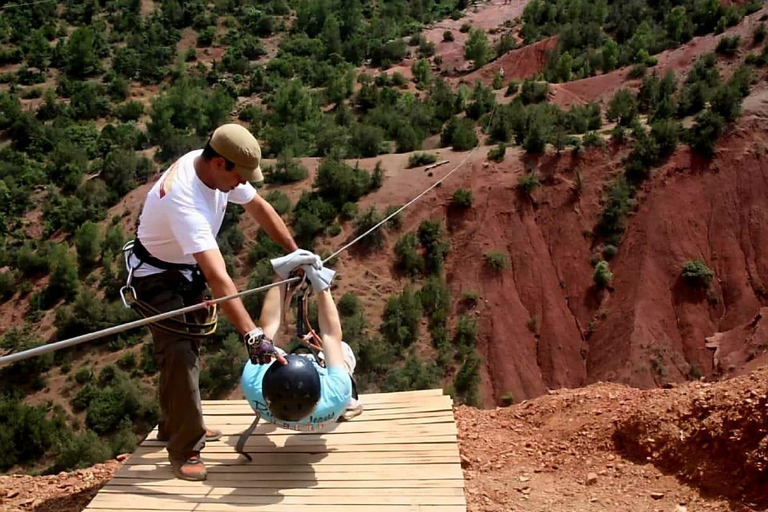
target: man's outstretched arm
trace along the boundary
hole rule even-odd
[[[211,249],[193,254],[193,255],[205,277],[215,298],[219,298],[237,293],[237,289],[227,272],[225,262],[219,249]],[[240,297],[219,303],[227,318],[239,332],[243,335],[253,330],[256,326],[243,304]]]
[[[257,194],[254,199],[244,205],[244,208],[251,216],[264,230],[270,238],[288,252],[292,252],[299,249],[289,230],[282,219],[267,201]]]

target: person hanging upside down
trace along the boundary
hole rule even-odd
[[[280,427],[305,432],[321,430],[329,424],[350,419],[360,414],[364,408],[353,394],[353,374],[356,363],[355,355],[348,344],[342,341],[342,331],[338,311],[330,292],[330,283],[335,272],[305,264],[304,269],[310,282],[318,305],[319,336],[311,332],[300,341],[314,350],[306,354],[287,354],[273,344],[282,322],[283,305],[287,291],[285,285],[270,289],[266,294],[259,321],[262,332],[249,343],[249,359],[242,373],[241,384],[244,395],[254,411],[263,419]],[[273,259],[273,264],[283,278],[298,267],[294,262],[288,262],[279,270],[280,263]],[[274,358],[276,354],[284,355],[286,364]]]

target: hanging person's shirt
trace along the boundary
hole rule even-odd
[[[219,248],[216,237],[222,224],[228,202],[243,205],[249,203],[256,195],[256,189],[249,183],[241,184],[228,193],[211,189],[200,180],[194,168],[194,160],[202,154],[202,150],[195,150],[179,158],[162,175],[149,192],[139,220],[137,237],[152,256],[165,262],[179,264],[196,264],[193,254],[207,250]],[[127,268],[135,268],[134,277],[141,277],[159,273],[164,271],[146,263],[139,265],[139,260],[129,251],[126,256]],[[190,278],[189,272],[183,272]]]
[[[269,410],[264,397],[262,386],[264,376],[272,364],[281,364],[274,361],[267,364],[257,364],[247,361],[241,377],[241,387],[246,398],[254,411],[261,415],[264,420],[279,427],[293,430],[306,432],[321,431],[329,424],[337,422],[339,417],[343,415],[352,397],[352,384],[351,375],[356,364],[354,355],[348,345],[344,344],[343,348],[345,361],[343,366],[331,366],[327,368],[318,365],[314,358],[310,358],[320,377],[320,399],[310,415],[298,421],[284,421],[276,419]]]

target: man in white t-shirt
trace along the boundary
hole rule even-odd
[[[149,192],[140,217],[136,240],[126,245],[126,264],[130,270],[138,304],[149,305],[152,309],[142,313],[164,312],[199,303],[210,297],[208,288],[216,298],[234,294],[237,290],[227,270],[216,240],[228,202],[239,204],[254,218],[269,237],[287,251],[320,265],[320,258],[308,251],[299,250],[287,227],[269,203],[260,197],[249,181],[263,181],[260,168],[261,152],[258,142],[246,128],[235,124],[225,124],[214,132],[204,148],[183,155],[168,168]],[[205,333],[207,311],[202,310],[151,325],[155,358],[160,372],[159,393],[161,411],[157,438],[165,441],[174,474],[179,478],[190,480],[205,480],[207,472],[199,454],[206,441],[218,439],[222,433],[207,430],[203,421],[199,387],[199,346]],[[225,316],[244,337],[257,330],[256,325],[239,298],[221,303]]]

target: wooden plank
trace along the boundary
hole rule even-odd
[[[440,412],[431,416],[423,417],[412,417],[390,418],[386,416],[367,417],[359,416],[350,421],[328,424],[336,431],[341,432],[345,431],[352,432],[359,428],[392,428],[411,425],[443,423],[455,423],[453,415],[448,412]],[[250,426],[254,419],[254,415],[247,416],[204,416],[205,425],[210,428],[220,428],[226,426],[236,426],[244,429]],[[273,432],[280,428],[264,421],[259,424],[256,432]]]
[[[443,463],[461,463],[458,450],[451,452],[443,452],[439,454],[421,452],[401,454],[391,453],[375,454],[371,453],[335,454],[258,454],[250,464],[259,465],[294,465],[301,464],[324,465],[366,465],[387,463],[388,464],[420,464]],[[151,452],[137,451],[124,463],[127,465],[166,463],[168,456],[164,450]],[[239,455],[232,451],[227,453],[215,452],[210,452],[206,449],[202,452],[203,460],[207,463],[225,463],[232,464],[239,463]]]
[[[322,472],[322,481],[339,480],[383,480],[418,479],[431,481],[445,479],[463,479],[461,468],[454,465],[445,468],[431,470],[427,473],[422,466],[415,470],[404,470],[397,466],[373,471],[361,469],[355,472]],[[163,479],[172,478],[173,474],[168,466],[124,466],[117,471],[115,475],[154,479]],[[237,472],[231,470],[238,467],[236,466],[210,468],[207,474],[219,476],[219,480],[237,482],[257,478],[254,471]],[[288,481],[318,482],[320,472],[296,472],[263,472],[271,478]],[[262,466],[250,466],[246,469],[265,468]]]
[[[254,478],[265,473],[282,480],[333,479],[368,479],[381,477],[391,479],[413,478],[422,480],[459,478],[463,477],[461,470],[456,464],[430,464],[427,472],[421,464],[392,466],[385,464],[380,465],[360,466],[349,465],[323,466],[300,465],[292,466],[275,466],[242,464],[238,465],[218,466],[208,467],[208,474],[234,475],[249,476]],[[123,466],[115,473],[123,475],[128,474],[140,476],[153,472],[171,475],[170,464],[156,464]]]
[[[424,450],[405,452],[380,452],[370,453],[366,452],[340,453],[264,453],[258,454],[251,464],[372,464],[386,462],[392,464],[401,464],[410,461],[421,461],[439,458],[451,459],[451,462],[458,462],[459,452],[455,447],[451,447],[432,451]],[[139,447],[126,462],[126,464],[144,463],[154,461],[164,461],[168,459],[168,454],[164,448],[154,447]],[[209,450],[207,446],[203,451],[203,458],[206,462],[213,461],[236,461],[239,455],[231,448],[224,452]]]
[[[421,424],[399,425],[392,423],[356,423],[352,421],[333,424],[329,429],[311,433],[299,432],[292,430],[280,428],[270,424],[259,425],[253,435],[258,437],[267,435],[271,438],[282,436],[292,436],[321,435],[331,437],[338,437],[364,433],[378,435],[385,433],[395,435],[438,435],[457,434],[457,429],[454,422],[442,422],[431,424]],[[221,430],[225,437],[230,436],[238,437],[248,427],[241,425],[217,425],[213,423],[205,423],[210,428],[217,428]]]
[[[215,487],[172,485],[158,486],[151,483],[142,483],[131,485],[118,485],[111,482],[101,489],[98,493],[118,494],[126,496],[134,494],[152,494],[175,493],[191,496],[272,496],[276,495],[285,496],[310,496],[314,497],[341,496],[446,496],[464,496],[464,489],[460,487],[426,488],[410,487],[366,488],[297,488],[275,487],[259,488],[227,487]]]
[[[265,444],[261,446],[250,445],[246,447],[248,453],[257,454],[320,453],[354,453],[361,452],[372,453],[377,452],[398,453],[417,452],[422,451],[459,453],[454,441],[445,441],[436,443],[424,444],[385,443],[365,445],[343,445],[327,446],[323,445],[309,446],[298,446],[294,445],[278,446]],[[234,453],[234,446],[220,442],[206,443],[203,455],[210,453]],[[160,450],[165,453],[165,443],[154,441],[146,441],[140,446],[149,450]]]
[[[204,504],[248,505],[254,507],[261,505],[279,504],[284,505],[324,505],[329,506],[346,505],[464,505],[464,496],[378,496],[373,499],[367,496],[283,496],[279,495],[263,496],[226,495],[211,497],[203,495],[182,495],[171,493],[143,495],[136,494],[125,496],[106,493],[99,493],[91,502],[92,507],[107,506],[112,507],[130,502],[131,507],[155,510],[169,510],[186,509],[189,502]]]
[[[378,506],[364,505],[337,505],[333,507],[333,512],[369,512],[374,509],[384,512],[466,512],[466,505],[385,505]],[[244,509],[243,505],[207,504],[188,503],[186,508],[177,508],[175,512],[242,512],[249,509]],[[273,504],[275,505],[262,505],[257,508],[258,512],[329,512],[329,505],[304,505],[299,508],[295,505]],[[107,512],[146,512],[150,510],[162,510],[164,509],[116,508],[109,506],[89,506],[86,510],[97,510]]]
[[[364,408],[364,412],[381,411],[399,411],[407,409],[416,410],[423,410],[429,408],[429,410],[453,410],[453,403],[449,397],[433,397],[431,398],[417,401],[373,404],[367,404],[363,403]],[[236,406],[237,405],[204,406],[203,411],[204,415],[253,415],[253,410],[248,404]]]
[[[272,479],[252,478],[248,480],[236,481],[237,489],[255,488],[274,489],[309,489],[313,490],[324,489],[384,489],[388,488],[431,489],[464,488],[464,479],[424,480],[323,480],[315,482],[311,481],[289,481],[271,478]],[[170,476],[160,477],[156,479],[148,479],[127,474],[127,476],[117,475],[108,484],[114,486],[133,486],[137,485],[157,487],[186,487],[208,489],[223,487],[233,487],[233,482],[222,478],[216,474],[209,475],[208,479],[204,482],[193,482],[180,480]]]
[[[207,427],[221,429],[225,435],[221,441],[208,443],[203,453],[209,473],[206,482],[187,482],[173,477],[163,443],[156,440],[154,430],[85,510],[125,512],[171,511],[220,512],[251,510],[282,512],[343,512],[380,510],[384,512],[417,511],[466,512],[463,473],[461,469],[452,399],[440,390],[418,391],[362,396],[366,411],[352,421],[333,425],[325,432],[300,433],[263,423],[248,440],[245,449],[255,457],[250,463],[233,451],[241,432],[251,425],[254,415],[246,400],[203,402]]]
[[[406,401],[410,399],[415,399],[427,397],[442,396],[446,396],[442,389],[429,389],[427,390],[421,390],[385,393],[361,394],[359,397],[360,400],[368,403],[385,403]],[[212,405],[243,405],[248,406],[247,400],[241,399],[239,400],[202,400],[203,406]]]
[[[457,443],[457,435],[416,435],[389,433],[381,433],[375,436],[368,434],[362,433],[360,434],[348,434],[344,436],[335,436],[308,434],[269,437],[263,436],[251,436],[245,444],[245,448],[270,446],[275,447],[297,446],[306,447],[316,447],[320,446],[328,448],[347,445],[388,444],[386,443],[409,444],[432,443]],[[222,440],[234,448],[238,436],[230,436]],[[161,446],[165,444],[158,441],[146,441],[141,445],[152,446]]]
[[[432,419],[443,418],[449,421],[456,421],[452,410],[446,408],[444,409],[435,411],[411,412],[399,412],[391,411],[387,414],[379,413],[374,414],[367,411],[353,419],[351,423],[391,421],[395,421],[417,423],[423,420]],[[204,419],[208,422],[218,422],[222,424],[239,424],[250,425],[254,418],[252,411],[247,414],[237,415],[204,415]]]
[[[448,470],[455,466],[456,462],[430,462],[427,467],[421,463],[407,463],[394,465],[387,462],[366,465],[354,464],[306,464],[284,465],[254,464],[244,460],[239,461],[213,462],[206,464],[209,473],[250,473],[257,474],[268,473],[276,475],[286,473],[313,473],[319,475],[327,473],[349,473],[374,472],[386,470],[395,471],[401,471],[405,473],[427,472],[431,474],[440,475],[446,473],[455,474]],[[122,466],[121,470],[131,472],[170,468],[170,462],[166,461],[148,462]]]

